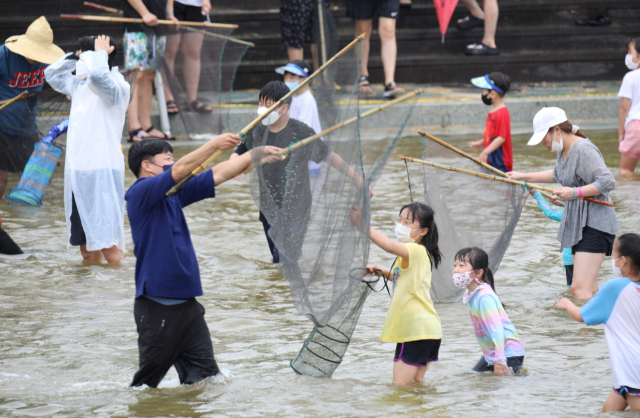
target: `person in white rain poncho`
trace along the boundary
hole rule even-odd
[[[55,90],[68,96],[72,101],[67,139],[64,197],[69,241],[69,245],[80,246],[83,259],[101,259],[103,254],[108,263],[124,258],[124,159],[120,143],[130,94],[130,87],[113,63],[117,52],[114,40],[106,35],[95,37],[84,37],[79,39],[77,52],[68,54],[50,66],[45,71],[46,80]]]

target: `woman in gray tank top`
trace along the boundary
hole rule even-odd
[[[609,194],[615,187],[615,179],[608,169],[598,148],[580,131],[579,127],[570,123],[562,109],[551,107],[540,110],[533,119],[534,134],[527,145],[542,143],[548,150],[557,152],[557,160],[554,168],[546,171],[531,173],[508,172],[510,178],[535,183],[559,183],[564,186],[554,191],[554,195],[565,201],[565,208],[557,236],[562,248],[571,247],[574,255],[574,277],[570,292],[575,298],[589,299],[598,291],[598,273],[605,256],[610,256],[615,236],[619,231],[614,207],[578,199],[584,197],[607,202],[611,202]]]

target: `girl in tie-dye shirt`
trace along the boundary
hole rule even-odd
[[[515,327],[508,318],[503,305],[495,292],[493,275],[489,267],[488,254],[478,247],[461,249],[455,256],[453,280],[457,287],[467,289],[463,296],[463,301],[469,308],[472,324],[483,355],[472,370],[479,372],[494,371],[496,375],[507,375],[510,369],[517,374],[521,368],[524,360],[525,351],[524,347],[520,341]]]

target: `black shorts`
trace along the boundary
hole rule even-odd
[[[75,198],[72,193],[72,212],[70,217],[71,229],[71,235],[68,243],[72,246],[86,245],[86,237],[85,232],[83,228],[82,223],[76,204]]]
[[[171,366],[175,367],[181,384],[192,384],[219,373],[219,369],[214,357],[210,333],[204,318],[205,311],[201,304],[193,297],[186,302],[174,305],[164,305],[142,296],[135,300],[134,313],[138,335],[139,361],[139,368],[134,377],[131,386],[140,386],[145,384],[151,387],[157,387]]]
[[[576,245],[572,246],[572,254],[579,252],[594,253],[601,254],[603,253],[607,256],[611,256],[613,246],[615,239],[615,235],[600,231],[590,227],[584,226],[582,234],[582,239]]]
[[[174,15],[177,19],[181,21],[196,22],[206,22],[208,19],[208,15],[203,15],[201,12],[202,8],[195,6],[187,5],[174,1]]]
[[[348,0],[346,11],[347,16],[357,20],[368,20],[373,18],[376,11],[379,17],[390,18],[397,19],[400,5],[400,0]]]
[[[569,287],[572,285],[573,275],[573,265],[564,265],[566,278],[567,284]]]
[[[313,43],[314,39],[313,35],[314,17],[315,8],[318,3],[314,0],[280,0],[281,34],[284,46],[298,49],[302,49],[305,44]]]
[[[396,349],[394,357],[394,362],[401,360],[406,364],[417,366],[426,367],[428,363],[438,361],[438,357],[441,340],[430,339],[432,340],[420,340],[402,343],[397,343]]]
[[[630,387],[626,386],[622,386],[619,388],[614,388],[613,390],[619,395],[625,398],[625,400],[627,396],[634,396],[636,397],[640,396],[640,389]]]
[[[29,159],[34,151],[34,146],[40,139],[35,135],[18,137],[7,134],[0,130],[0,171],[5,171],[14,173],[23,171]]]
[[[519,373],[524,361],[524,356],[516,356],[512,357],[507,357],[507,365],[513,372],[515,374]],[[494,365],[487,362],[483,355],[472,370],[477,372],[481,372],[494,371]]]

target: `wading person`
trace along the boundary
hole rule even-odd
[[[176,368],[181,384],[190,384],[200,381],[219,372],[215,359],[209,330],[204,320],[204,308],[195,298],[203,294],[198,263],[183,210],[188,205],[215,196],[215,187],[240,173],[262,152],[266,155],[275,154],[279,149],[272,147],[258,148],[239,158],[219,164],[195,177],[173,196],[167,198],[166,193],[217,150],[234,148],[241,139],[236,135],[224,134],[212,139],[174,164],[171,145],[161,140],[146,140],[132,145],[128,157],[129,167],[138,180],[126,192],[127,209],[134,245],[136,259],[135,280],[136,288],[134,312],[138,335],[139,367],[130,385],[156,387],[172,365]]]
[[[109,263],[124,258],[124,159],[120,145],[130,93],[130,86],[114,65],[117,53],[115,41],[106,35],[95,37],[88,36],[79,39],[77,52],[68,54],[44,70],[48,83],[57,91],[70,97],[72,101],[67,136],[67,149],[65,167],[65,212],[70,246],[79,246],[84,259],[101,259],[103,255]]]
[[[567,311],[572,318],[589,326],[601,324],[605,324],[604,328],[609,352],[613,384],[613,388],[602,408],[602,412],[624,411],[628,406],[633,410],[640,411],[640,233],[628,233],[620,236],[613,246],[612,269],[616,278],[606,282],[593,299],[580,308],[564,297],[554,307]]]
[[[618,133],[619,131],[619,150],[621,154],[620,169],[620,174],[628,176],[633,174],[640,158],[640,70],[638,70],[638,62],[640,55],[635,48],[635,42],[631,39],[627,41],[627,47],[628,53],[625,60],[626,65],[631,71],[624,76],[618,95],[620,99]]]
[[[605,256],[611,256],[615,236],[618,232],[618,224],[615,212],[613,207],[578,199],[578,197],[588,197],[607,202],[611,202],[609,194],[615,187],[615,179],[607,167],[599,150],[579,129],[578,125],[572,125],[567,119],[565,112],[561,108],[551,107],[540,110],[535,116],[533,122],[534,134],[528,142],[530,146],[541,143],[549,150],[558,154],[555,168],[546,171],[531,173],[509,172],[509,177],[516,180],[522,180],[533,183],[560,183],[563,187],[554,191],[554,195],[566,202],[557,237],[563,248],[571,247],[574,258],[574,270],[571,292],[575,298],[589,299],[598,291],[598,273]]]
[[[45,17],[43,15],[31,24],[24,35],[13,36],[7,39],[4,45],[0,47],[0,100],[6,100],[11,99],[26,91],[30,94],[41,91],[45,80],[44,69],[64,55],[64,51],[53,44],[53,33]],[[0,199],[4,195],[9,172],[22,172],[34,149],[34,144],[40,140],[35,122],[38,97],[35,95],[19,101],[12,104],[0,111]]]

